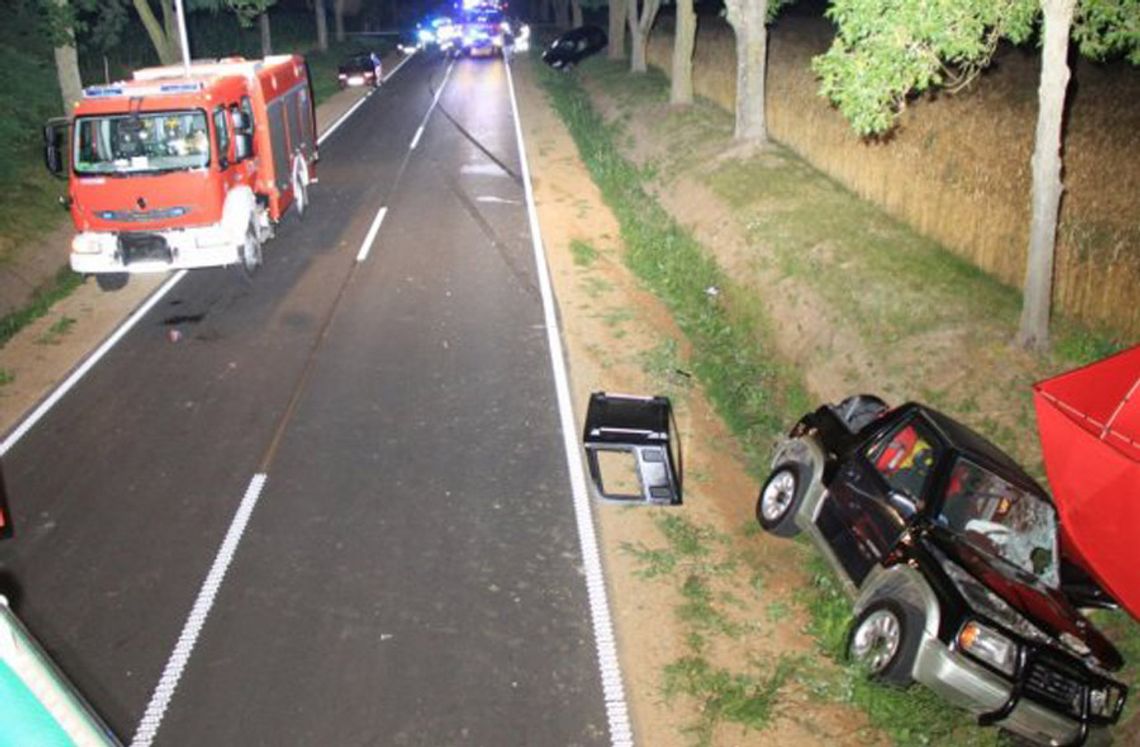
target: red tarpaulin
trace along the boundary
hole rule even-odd
[[[1058,506],[1066,548],[1122,606],[1140,621],[1140,345],[1104,360],[1036,384],[1034,390],[1038,423],[1047,474]]]

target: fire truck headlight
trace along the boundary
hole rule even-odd
[[[73,253],[78,254],[99,254],[101,250],[100,242],[96,236],[84,233],[80,233],[73,237],[71,247]]]

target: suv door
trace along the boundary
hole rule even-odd
[[[868,443],[856,450],[839,467],[829,487],[829,497],[820,513],[817,524],[851,579],[858,587],[874,566],[893,549],[917,512],[921,510],[940,459],[945,450],[931,425],[917,413],[888,427]]]

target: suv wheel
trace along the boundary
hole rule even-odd
[[[805,469],[795,462],[786,462],[777,466],[772,472],[761,489],[757,500],[756,514],[759,524],[767,531],[778,536],[791,537],[800,532],[794,520],[806,490]]]
[[[913,681],[911,676],[923,626],[923,614],[911,605],[891,599],[884,599],[872,603],[861,613],[852,626],[848,638],[846,651],[849,659],[865,667],[870,678],[889,684],[906,687]]]

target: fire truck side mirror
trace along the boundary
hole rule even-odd
[[[250,117],[247,113],[235,108],[231,110],[231,123],[235,132],[241,134],[250,134],[252,130],[252,125]]]
[[[253,139],[251,134],[245,133],[238,133],[235,137],[234,145],[235,149],[235,162],[241,162],[252,156],[253,150]]]
[[[65,136],[67,129],[67,119],[52,119],[44,126],[43,131],[45,164],[49,172],[58,177],[64,176],[64,165]]]

